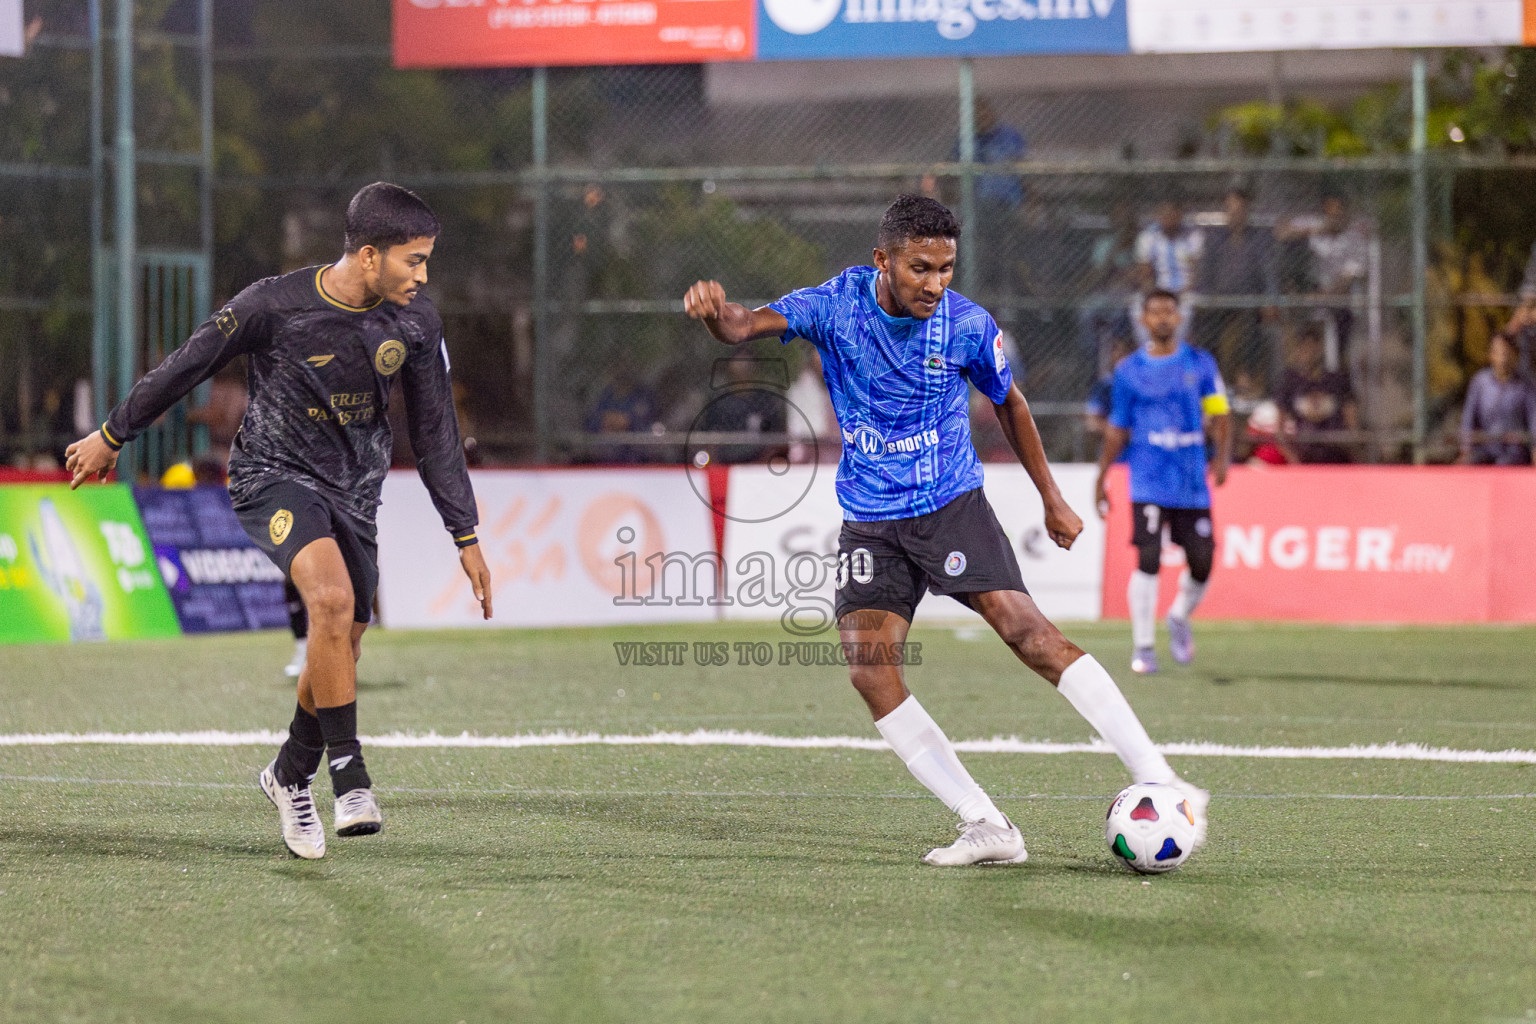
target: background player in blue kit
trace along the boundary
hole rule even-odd
[[[1043,498],[1047,533],[1060,547],[1069,548],[1083,527],[1056,487],[1027,403],[1012,379],[997,324],[985,310],[947,288],[954,273],[959,225],[949,210],[930,198],[903,194],[882,216],[873,266],[854,267],[818,287],[799,290],[755,311],[728,301],[718,281],[698,281],[685,296],[685,310],[722,342],[733,345],[768,337],[808,339],[818,350],[844,443],[836,489],[846,516],[839,540],[836,613],[853,685],[867,703],[879,731],[917,779],[961,818],[961,836],[953,845],[930,850],[924,861],[939,865],[1023,862],[1027,856],[1021,833],[963,767],[946,735],[906,688],[898,659],[883,655],[905,641],[915,607],[926,591],[950,595],[980,613],[1025,664],[1052,683],[1115,750],[1137,781],[1174,784],[1186,795],[1203,842],[1208,793],[1180,780],[1154,745],[1111,677],[1042,615],[1025,589],[1013,548],[982,491],[983,473],[969,434],[969,385],[991,399],[1004,433]]]
[[[1132,670],[1138,673],[1156,673],[1155,626],[1163,528],[1185,552],[1187,565],[1180,578],[1179,591],[1167,618],[1172,656],[1180,664],[1191,661],[1195,651],[1189,620],[1204,594],[1212,568],[1215,548],[1207,474],[1207,429],[1214,445],[1209,469],[1217,485],[1225,484],[1231,453],[1230,406],[1214,357],[1179,341],[1179,298],[1169,291],[1154,290],[1144,298],[1142,321],[1150,336],[1148,345],[1117,365],[1095,492],[1100,515],[1108,512],[1105,479],[1108,468],[1124,450],[1130,469],[1134,544],[1139,550],[1139,563],[1127,586],[1134,647]]]

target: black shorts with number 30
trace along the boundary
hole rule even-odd
[[[295,481],[279,481],[261,487],[249,500],[236,503],[234,510],[245,531],[287,576],[291,576],[291,564],[295,555],[310,543],[325,537],[333,538],[340,549],[352,586],[354,598],[354,621],[367,624],[372,618],[372,604],[378,581],[376,528],[357,519],[338,508],[315,490]]]
[[[916,607],[926,591],[947,595],[971,607],[970,594],[1007,590],[1027,593],[1013,548],[981,488],[962,494],[933,513],[912,518],[871,522],[844,521],[840,534],[836,583],[835,616],[840,619],[850,611],[885,609],[911,621]]]

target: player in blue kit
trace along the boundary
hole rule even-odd
[[[955,265],[959,225],[949,210],[930,198],[903,194],[883,215],[872,266],[854,267],[818,287],[799,290],[757,310],[728,302],[718,281],[698,281],[684,297],[685,311],[724,343],[735,345],[756,339],[804,337],[817,348],[844,442],[836,489],[845,515],[839,542],[835,611],[853,685],[867,703],[879,731],[916,778],[960,818],[960,839],[925,855],[931,865],[1019,863],[1028,858],[1021,832],[966,771],[947,736],[906,688],[898,659],[886,655],[905,641],[916,606],[926,591],[952,596],[980,613],[1025,664],[1053,684],[1118,754],[1136,780],[1172,784],[1184,793],[1203,842],[1208,794],[1178,778],[1151,740],[1109,674],[1047,621],[1027,593],[1010,543],[982,490],[983,472],[971,440],[968,416],[969,385],[991,399],[1005,435],[1043,498],[1048,534],[1066,549],[1083,529],[1052,477],[1028,404],[1013,382],[998,326],[984,309],[948,289]]]
[[[1214,444],[1209,470],[1217,485],[1225,484],[1230,458],[1230,406],[1214,357],[1179,341],[1180,316],[1178,298],[1168,291],[1152,291],[1144,298],[1142,321],[1148,332],[1149,344],[1117,365],[1095,496],[1101,516],[1108,510],[1104,479],[1108,468],[1124,450],[1129,464],[1133,510],[1133,543],[1139,550],[1139,563],[1128,585],[1134,651],[1131,668],[1141,674],[1158,672],[1155,645],[1158,575],[1164,526],[1185,553],[1187,564],[1167,620],[1171,655],[1179,663],[1192,661],[1195,650],[1189,619],[1203,597],[1212,570],[1215,547],[1207,481],[1207,430]]]

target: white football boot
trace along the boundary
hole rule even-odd
[[[922,858],[926,864],[941,866],[959,866],[975,864],[1013,864],[1026,862],[1028,856],[1020,830],[1005,816],[1006,828],[984,820],[963,822],[956,826],[962,834],[952,845],[933,849]]]
[[[292,855],[297,858],[314,860],[324,857],[326,843],[323,827],[315,810],[310,787],[306,785],[281,786],[275,778],[275,760],[260,772],[258,781],[263,792],[279,811],[283,841]]]
[[[1199,850],[1205,843],[1207,836],[1207,810],[1210,799],[1209,792],[1186,781],[1181,778],[1175,777],[1171,784],[1185,799],[1192,817],[1195,831],[1191,852]]]
[[[372,834],[381,831],[382,816],[376,799],[368,788],[357,788],[349,791],[336,799],[334,825],[337,835],[342,837]]]

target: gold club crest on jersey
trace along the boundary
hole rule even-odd
[[[289,510],[279,509],[272,517],[269,524],[269,531],[272,541],[276,545],[280,545],[285,541],[291,530],[293,523],[293,515]]]
[[[399,340],[392,339],[384,342],[377,351],[375,357],[375,366],[380,375],[389,376],[395,373],[405,360],[406,346]]]

